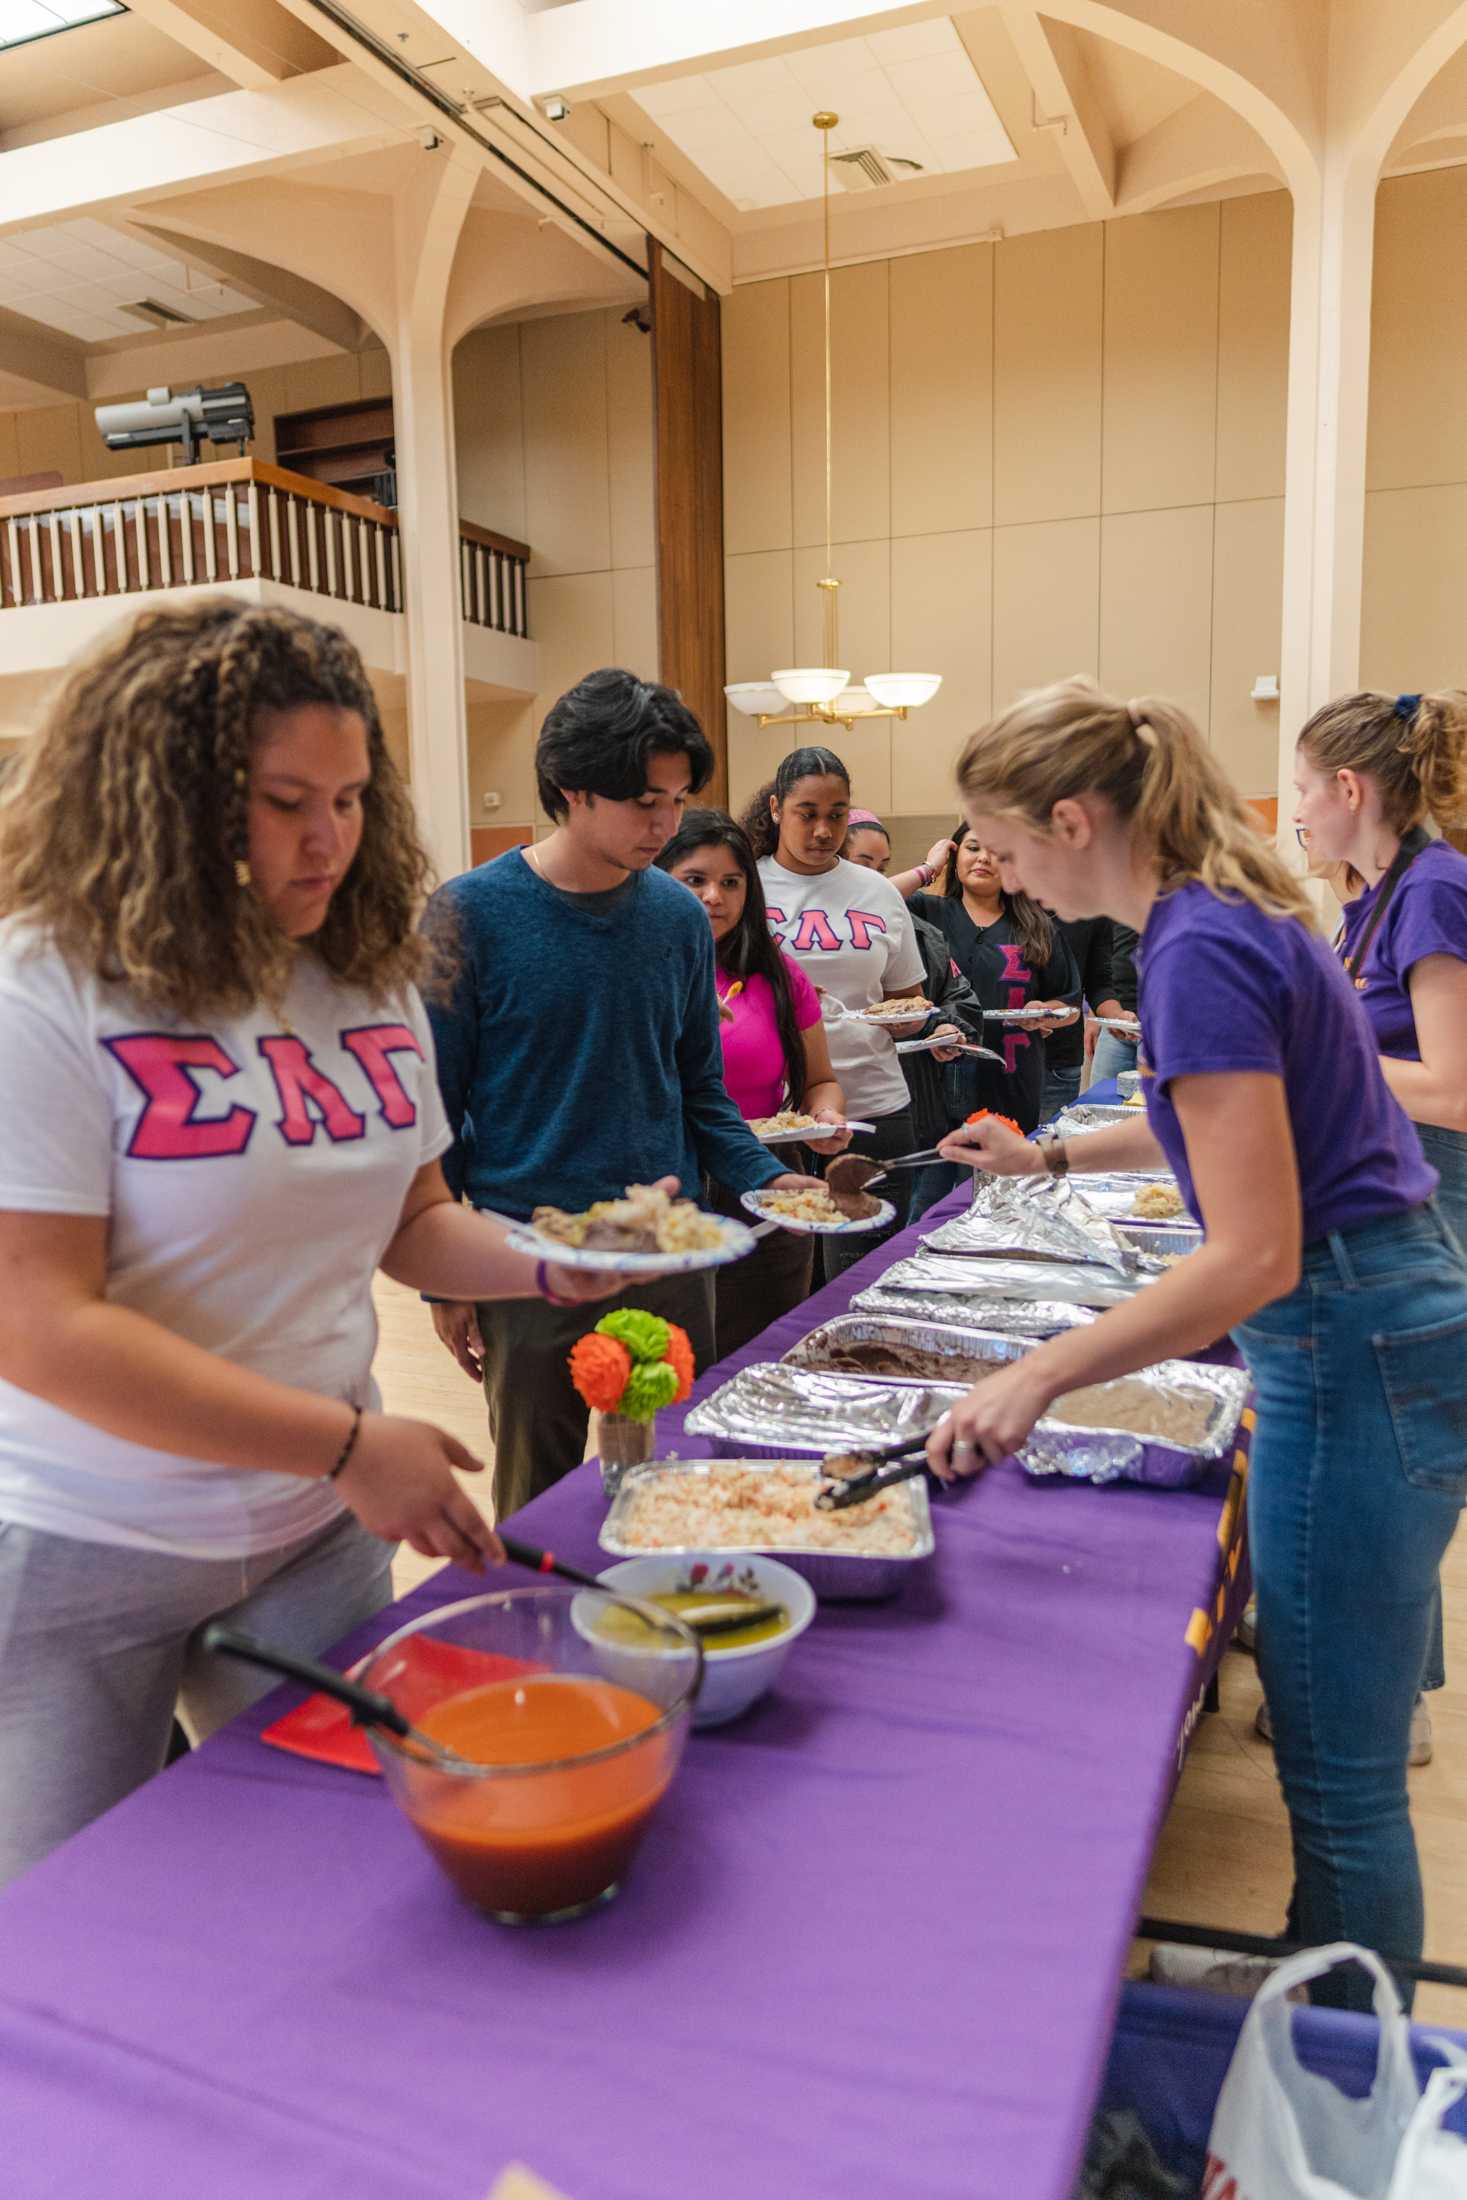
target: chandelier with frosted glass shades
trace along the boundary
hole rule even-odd
[[[839,668],[839,580],[832,574],[832,396],[830,209],[830,133],[839,123],[839,115],[823,109],[811,119],[822,136],[825,495],[825,574],[816,584],[823,596],[822,663],[773,671],[766,680],[726,684],[724,692],[731,705],[763,726],[814,723],[851,726],[858,719],[885,717],[905,719],[910,711],[930,701],[941,685],[941,674],[892,672],[868,675],[864,682],[852,683],[848,669]]]

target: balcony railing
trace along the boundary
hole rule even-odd
[[[403,608],[402,551],[397,515],[384,507],[256,459],[242,459],[0,498],[0,611],[250,580],[275,581],[327,599],[398,614]],[[476,624],[521,637],[527,636],[525,575],[530,548],[463,521],[461,528],[462,617]]]

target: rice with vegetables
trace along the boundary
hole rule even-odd
[[[751,1468],[736,1462],[713,1462],[695,1472],[676,1468],[637,1477],[627,1488],[628,1504],[619,1535],[629,1549],[820,1551],[876,1557],[907,1557],[918,1540],[909,1493],[900,1486],[837,1514],[818,1511],[812,1502],[823,1481],[820,1469],[812,1463]]]

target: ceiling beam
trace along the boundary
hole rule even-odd
[[[0,234],[106,207],[138,202],[176,190],[252,176],[327,156],[367,151],[408,138],[415,119],[388,90],[370,82],[347,63],[272,86],[268,92],[236,91],[103,126],[87,133],[86,160],[79,160],[74,142],[64,137],[0,152]]]
[[[1241,178],[1279,174],[1278,165],[1262,139],[1239,114],[1205,94],[1199,94],[1123,150],[1118,165],[1117,212],[1131,214],[1153,210],[1180,198]]]
[[[45,325],[18,314],[0,308],[0,373],[33,385],[39,394],[57,400],[77,400],[87,398],[85,357],[82,348]]]
[[[265,89],[316,63],[300,59],[291,49],[302,45],[302,33],[292,17],[281,16],[267,0],[129,0],[131,11],[243,89]]]
[[[1117,152],[1103,108],[1091,81],[1078,35],[1069,24],[1044,19],[1024,0],[1003,0],[1000,13],[1029,77],[1036,102],[1036,127],[1046,128],[1055,123],[1058,151],[1070,174],[1088,219],[1105,219],[1115,212]]]
[[[224,244],[201,240],[185,230],[139,216],[124,226],[145,241],[154,242],[269,309],[312,331],[343,351],[355,353],[368,341],[370,332],[359,316],[344,301],[297,274]]]

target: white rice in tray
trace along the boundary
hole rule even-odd
[[[823,1480],[819,1469],[811,1465],[776,1465],[758,1469],[712,1462],[704,1472],[670,1471],[642,1476],[626,1487],[627,1506],[618,1534],[628,1548],[652,1550],[668,1548],[802,1550],[895,1558],[911,1554],[918,1542],[909,1495],[902,1485],[836,1514],[816,1510],[812,1501]]]

